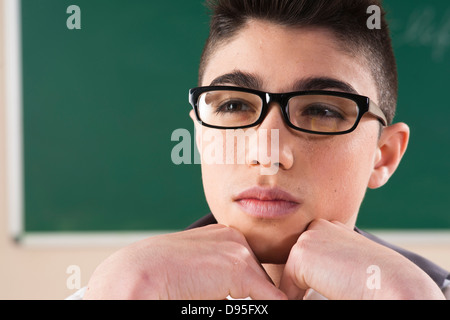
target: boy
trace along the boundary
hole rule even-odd
[[[190,90],[191,114],[197,133],[196,137],[202,156],[202,175],[205,194],[212,213],[185,231],[145,239],[115,253],[97,268],[88,285],[84,298],[99,299],[222,299],[228,297],[262,299],[311,299],[323,297],[330,299],[444,299],[450,279],[448,272],[417,256],[393,247],[355,228],[358,211],[367,188],[378,188],[385,184],[397,168],[408,144],[409,128],[403,123],[392,124],[397,96],[396,68],[387,25],[383,16],[380,29],[368,29],[366,9],[379,1],[321,0],[218,0],[210,3],[213,13],[210,32],[201,60],[199,74],[200,88]],[[247,134],[248,139],[260,143],[239,144],[228,135],[231,131]],[[380,282],[375,287],[368,284],[369,268],[380,271]],[[214,150],[215,161],[205,161],[205,150]],[[269,162],[260,149],[272,145]]]

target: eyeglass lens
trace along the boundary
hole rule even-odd
[[[295,96],[289,99],[287,109],[287,116],[292,125],[298,128],[318,132],[324,132],[329,133],[346,131],[352,128],[357,120],[359,111],[357,103],[351,99],[329,95],[313,94],[315,95],[301,95]],[[258,121],[261,115],[264,103],[260,96],[252,93],[228,90],[218,90],[216,91],[210,91],[200,94],[198,101],[198,111],[200,119],[205,123],[210,125],[222,127],[238,127],[251,125]]]

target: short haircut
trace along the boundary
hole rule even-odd
[[[202,82],[204,72],[209,59],[217,47],[230,41],[246,24],[249,20],[254,19],[271,22],[283,26],[298,28],[323,28],[332,32],[343,50],[361,60],[369,69],[377,87],[378,97],[378,104],[385,114],[389,125],[391,124],[395,113],[397,99],[398,83],[396,63],[384,10],[381,5],[381,0],[211,0],[207,1],[207,5],[211,11],[210,30],[201,58],[199,72],[199,83]],[[368,28],[367,22],[372,12],[367,9],[372,5],[377,5],[380,9],[380,28]]]

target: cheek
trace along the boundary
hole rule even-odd
[[[213,212],[217,220],[221,221],[222,211],[224,211],[220,209],[228,207],[226,205],[227,196],[229,193],[230,177],[232,177],[233,166],[227,163],[226,154],[225,132],[217,129],[203,128],[201,134],[201,140],[199,146],[199,150],[201,157],[201,163],[203,187],[207,201],[211,211]]]
[[[312,195],[311,202],[312,210],[316,218],[322,218],[328,220],[336,220],[346,223],[354,223],[357,214],[365,193],[371,172],[372,154],[369,147],[371,144],[350,140],[343,143],[334,143],[331,141],[327,145],[317,146],[310,148],[313,159],[309,159],[310,169],[311,173],[309,177],[314,183],[310,183]]]
[[[214,213],[214,208],[221,205],[220,201],[224,198],[219,196],[219,195],[223,193],[222,189],[224,184],[222,183],[216,183],[219,181],[223,181],[222,170],[217,170],[220,168],[216,168],[216,165],[210,165],[202,164],[201,168],[202,170],[202,174],[203,188],[205,193],[206,199],[211,209]]]

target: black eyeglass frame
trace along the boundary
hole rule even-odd
[[[277,102],[281,109],[284,119],[288,126],[296,130],[313,134],[330,135],[338,135],[350,133],[355,130],[364,114],[368,113],[373,115],[380,121],[383,126],[387,126],[387,120],[382,110],[368,97],[351,93],[335,91],[320,90],[300,91],[284,93],[269,93],[257,90],[246,88],[231,86],[205,86],[189,89],[189,102],[193,108],[198,122],[207,127],[219,129],[242,129],[252,127],[262,123],[266,116],[271,102]],[[354,101],[358,107],[358,115],[354,125],[348,130],[336,132],[326,132],[314,131],[297,127],[290,122],[288,114],[288,103],[290,99],[296,96],[302,96],[304,95],[326,95],[346,98]],[[210,91],[236,91],[254,94],[260,97],[262,102],[262,108],[259,118],[251,124],[243,126],[227,127],[212,125],[206,123],[200,118],[198,110],[198,100],[201,94]]]

